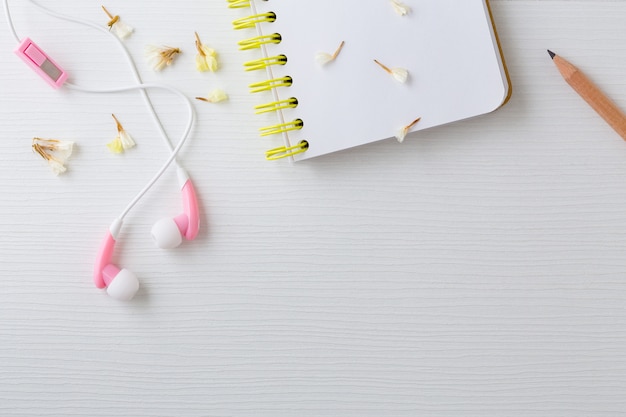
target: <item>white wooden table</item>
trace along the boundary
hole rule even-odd
[[[494,114],[411,136],[401,145],[390,140],[296,165],[266,162],[262,156],[267,144],[255,132],[262,123],[250,110],[256,99],[246,92],[250,78],[240,67],[246,56],[234,47],[240,36],[230,29],[235,14],[223,1],[132,2],[109,0],[105,5],[137,29],[127,42],[146,80],[172,84],[193,98],[219,86],[230,94],[230,102],[218,105],[197,102],[198,123],[181,156],[200,193],[204,228],[198,240],[169,253],[155,248],[148,233],[155,219],[181,211],[175,175],[170,171],[129,216],[115,259],[139,275],[143,286],[133,303],[119,304],[91,285],[93,257],[108,225],[168,155],[137,93],[103,96],[49,89],[10,53],[15,45],[8,31],[0,31],[0,142],[0,416],[289,416],[404,416],[614,416],[626,413],[626,144],[563,82],[545,51],[550,48],[581,67],[626,110],[626,1],[553,1],[491,0],[514,87],[511,103]],[[109,87],[133,81],[115,45],[96,31],[45,16],[24,2],[11,2],[18,32],[48,45],[82,85]],[[56,178],[30,150],[32,136],[74,139],[78,148],[65,175]],[[154,74],[143,61],[143,49],[149,42],[186,46],[175,67]],[[193,30],[220,53],[222,69],[214,75],[194,71]],[[57,11],[104,24],[99,1],[41,2]],[[116,134],[109,114],[115,113],[139,144],[123,156],[112,156],[104,145]],[[155,92],[155,101],[173,137],[183,128],[184,112],[171,96]]]

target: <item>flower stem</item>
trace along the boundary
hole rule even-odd
[[[386,72],[391,74],[392,73],[391,69],[386,66],[377,60],[375,58],[374,61],[377,64],[386,71]]]

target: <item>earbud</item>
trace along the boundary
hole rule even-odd
[[[7,16],[7,22],[14,39],[20,44],[15,53],[53,87],[58,88],[64,85],[69,89],[91,93],[118,93],[137,90],[141,91],[146,105],[163,137],[170,152],[168,159],[147,184],[129,204],[119,217],[111,226],[101,246],[95,263],[93,277],[96,288],[105,288],[110,296],[119,300],[128,301],[134,297],[139,288],[137,277],[131,272],[111,263],[115,245],[124,218],[128,213],[151,188],[173,162],[177,164],[176,157],[192,131],[195,117],[194,106],[187,96],[177,89],[157,83],[144,83],[136,67],[133,58],[118,37],[111,35],[119,44],[127,59],[135,80],[133,85],[105,89],[84,87],[66,81],[68,74],[39,47],[31,40],[27,38],[22,41],[16,31],[10,14],[8,0],[4,0],[4,9]],[[168,248],[180,245],[183,237],[187,240],[195,239],[199,230],[199,217],[198,204],[195,190],[185,171],[179,167],[178,173],[183,195],[184,212],[174,218],[160,221],[153,227],[153,236],[159,246]],[[184,131],[177,144],[173,146],[146,91],[154,88],[167,91],[181,99],[187,109],[188,117]],[[32,4],[51,16],[92,27],[106,33],[110,33],[105,28],[48,10],[31,0]]]
[[[122,301],[130,301],[135,295],[139,288],[139,283],[137,278],[134,273],[126,269],[121,269],[117,266],[111,263],[111,260],[115,245],[117,236],[123,223],[118,218],[111,226],[104,240],[103,241],[94,266],[94,284],[99,288],[106,288],[108,295],[115,299]]]
[[[135,295],[139,288],[139,281],[134,273],[124,268],[122,269],[112,264],[107,264],[102,272],[105,284],[107,287],[107,294],[113,298],[122,301],[130,301]]]
[[[195,190],[191,181],[183,170],[179,168],[179,180],[182,185],[183,213],[173,218],[164,218],[156,222],[153,227],[151,232],[157,246],[164,249],[169,249],[177,247],[182,243],[183,237],[187,240],[194,240],[198,234],[199,228],[199,212],[197,198]]]

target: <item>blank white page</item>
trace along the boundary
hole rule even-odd
[[[277,77],[288,75],[293,78],[293,85],[275,90],[281,100],[296,96],[299,102],[298,108],[282,111],[286,122],[300,118],[305,122],[302,130],[287,133],[285,138],[292,146],[303,140],[309,141],[309,150],[295,159],[305,159],[392,137],[403,127],[418,117],[423,118],[413,131],[421,130],[490,112],[502,105],[508,94],[509,87],[486,0],[440,0],[404,1],[412,10],[408,15],[400,16],[393,9],[389,0],[322,0],[310,1],[276,0],[263,1],[253,0],[257,13],[272,11],[277,15],[276,22],[260,24],[260,29],[265,34],[276,32],[283,36],[280,44],[266,46],[268,56],[283,54],[289,58],[285,66],[271,66],[270,76]],[[410,75],[407,84],[398,83],[374,62],[374,58],[389,67],[401,67],[407,69]],[[342,40],[345,46],[335,61],[322,67],[314,61],[317,52],[333,53]],[[283,144],[278,135],[267,139],[269,149]],[[272,93],[256,93],[260,103],[273,101]]]

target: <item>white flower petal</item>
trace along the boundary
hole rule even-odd
[[[162,62],[160,54],[162,49],[158,47],[153,45],[148,45],[145,50],[145,54],[148,61],[151,66],[156,70],[160,63]]]
[[[55,151],[57,156],[63,159],[64,160],[68,160],[71,155],[73,150],[74,142],[68,141],[59,141],[56,148],[57,148]]]
[[[161,47],[153,45],[147,45],[145,49],[146,55],[148,57],[155,57],[159,55],[162,49]]]
[[[222,90],[220,89],[216,89],[212,91],[211,91],[208,96],[208,101],[212,103],[216,103],[224,101],[228,99],[228,95]]]
[[[124,150],[126,150],[136,146],[136,144],[132,138],[125,130],[121,130],[118,135],[119,139]]]
[[[64,165],[60,162],[53,158],[49,158],[51,159],[48,159],[48,163],[52,170],[55,175],[66,172],[66,169]]]
[[[72,153],[74,142],[70,141],[53,139],[48,139],[34,138],[33,143],[38,145],[49,155],[64,163],[68,160]]]
[[[422,117],[418,117],[409,124],[403,127],[402,129],[398,130],[395,136],[398,141],[398,142],[402,143],[407,135],[415,125],[420,122],[421,118]]]
[[[333,60],[333,56],[327,53],[323,52],[317,52],[315,56],[315,60],[318,64],[323,66],[324,65]]]
[[[214,49],[207,46],[206,45],[202,45],[201,48],[202,52],[207,56],[217,57],[217,53]]]
[[[106,145],[109,150],[113,153],[117,154],[121,153],[125,150],[124,149],[119,138],[119,136],[116,136],[111,142]]]
[[[391,0],[391,2],[392,6],[397,14],[401,16],[405,16],[411,12],[411,8],[408,6],[402,3],[398,0]]]
[[[409,129],[408,126],[405,126],[405,127],[399,130],[398,131],[395,136],[399,143],[402,143],[404,140],[407,134]]]
[[[146,57],[149,63],[155,71],[160,71],[166,66],[171,64],[180,52],[180,49],[165,46],[161,47],[160,46],[148,45],[145,50]]]
[[[111,28],[114,33],[121,39],[125,39],[133,33],[134,29],[129,25],[120,20],[117,21],[117,22],[113,24]]]
[[[207,45],[202,45],[199,47],[201,52],[196,55],[196,66],[197,70],[203,72],[207,71],[214,72],[218,70],[217,52],[213,49],[206,46]]]
[[[68,160],[72,153],[73,149],[74,142],[68,141],[64,141],[60,140],[56,145],[54,150],[52,152],[55,157],[63,163],[64,163]]]
[[[211,72],[216,72],[218,68],[218,62],[215,56],[214,55],[210,55],[206,57],[206,63],[207,69]]]
[[[408,77],[409,74],[407,70],[403,68],[392,68],[391,70],[391,74],[393,78],[397,81],[401,83],[405,83],[407,81]]]

